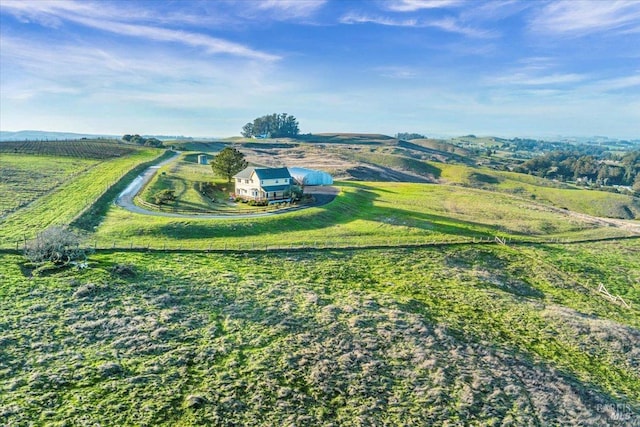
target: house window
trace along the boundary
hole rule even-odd
[[[237,183],[241,183],[242,180],[239,178],[237,179]]]
[[[249,180],[247,179],[245,179],[245,184],[249,184]]]

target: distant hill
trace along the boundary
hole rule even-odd
[[[112,135],[85,134],[65,132],[35,131],[33,130],[13,131],[0,131],[0,141],[12,141],[35,140],[69,140],[87,138],[95,139],[96,138],[120,138],[120,136]]]
[[[101,138],[113,138],[118,139],[122,137],[122,135],[105,134],[89,134],[65,132],[39,131],[35,130],[24,130],[20,131],[0,131],[0,141],[13,141],[36,140],[70,140],[86,138],[92,139]],[[190,137],[180,136],[156,135],[141,135],[144,137],[150,138],[152,137],[161,140],[190,140]]]

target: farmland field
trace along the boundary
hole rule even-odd
[[[97,163],[97,161],[77,158],[24,155],[1,153],[0,158],[0,209],[0,217],[33,201],[59,186],[76,175],[85,171]]]
[[[13,247],[17,240],[33,237],[36,233],[52,225],[58,224],[62,225],[69,224],[87,209],[103,194],[119,181],[124,174],[141,163],[148,162],[159,156],[163,151],[155,149],[137,149],[127,156],[117,157],[98,163],[91,168],[58,186],[55,190],[51,191],[36,199],[30,204],[7,215],[0,220],[0,247]],[[67,160],[65,157],[50,157],[45,161],[50,165],[60,164],[64,165]],[[83,165],[83,161],[74,160],[79,165]],[[55,173],[55,166],[51,166],[51,172]]]
[[[109,158],[125,156],[138,149],[134,146],[121,144],[114,141],[104,140],[63,140],[59,141],[7,141],[0,142],[0,153],[27,154],[83,158],[104,160]]]

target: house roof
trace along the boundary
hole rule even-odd
[[[235,175],[234,174],[234,178],[248,179],[253,175],[254,171],[260,180],[271,179],[276,179],[291,178],[288,168],[265,168],[247,167]]]
[[[292,178],[287,168],[256,168],[255,171],[259,179],[263,180],[266,179],[275,179]]]
[[[235,178],[249,179],[253,173],[256,168],[254,167],[247,167],[232,177]]]

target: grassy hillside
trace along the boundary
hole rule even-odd
[[[230,219],[167,218],[133,214],[111,204],[116,196],[161,150],[143,149],[103,161],[3,153],[0,188],[31,201],[0,220],[0,419],[0,425],[102,425],[106,426],[287,425],[314,426],[413,425],[636,425],[640,421],[640,241],[628,221],[601,220],[587,215],[622,217],[621,211],[636,215],[637,199],[617,194],[580,190],[539,178],[451,162],[472,152],[443,153],[450,149],[425,140],[404,144],[376,135],[324,135],[334,144],[247,141],[240,147],[263,164],[309,161],[311,153],[320,164],[342,170],[362,168],[397,179],[422,176],[439,183],[338,181],[340,194],[329,204],[274,216]],[[16,239],[28,238],[51,224],[69,224],[93,246],[112,248],[89,254],[86,267],[37,268],[12,251]],[[182,185],[186,202],[199,203],[191,191],[210,169],[192,162],[194,154],[217,148],[189,142],[195,150],[165,170],[150,189]],[[512,240],[508,245],[493,244],[495,235]],[[350,147],[338,141],[356,138],[360,143]],[[436,242],[461,242],[465,244],[418,246]],[[602,284],[615,300],[599,291]]]
[[[271,246],[334,244],[370,245],[374,244],[423,243],[442,241],[467,241],[472,238],[489,238],[493,240],[494,236],[508,236],[516,240],[536,240],[554,238],[580,238],[627,236],[629,232],[549,209],[540,204],[504,194],[478,189],[430,184],[390,183],[365,183],[345,182],[340,184],[341,194],[329,205],[268,217],[229,219],[203,219],[150,217],[131,213],[120,208],[112,208],[93,236],[101,245],[139,246],[197,248],[245,248]]]
[[[575,245],[567,253],[564,246],[552,246],[519,250],[503,247],[290,253],[241,255],[102,253],[91,256],[88,269],[59,271],[30,279],[20,256],[1,256],[0,355],[1,415],[10,426],[31,423],[43,425],[91,424],[112,425],[430,425],[614,425],[621,420],[638,420],[640,409],[639,331],[640,277],[638,240],[614,243]],[[596,291],[597,282],[611,279],[609,291],[623,294],[631,309],[610,301]],[[608,253],[609,260],[592,263],[599,253]]]
[[[444,183],[461,185],[505,193],[555,207],[599,217],[630,219],[640,218],[640,198],[625,194],[620,194],[586,189],[529,175],[500,171],[484,168],[474,168],[462,165],[448,165],[438,165],[441,171],[440,177]]]
[[[69,224],[87,209],[106,192],[110,190],[127,172],[142,163],[152,160],[160,155],[163,151],[155,149],[139,149],[124,157],[118,157],[100,162],[71,180],[65,182],[52,191],[45,194],[28,205],[11,213],[0,220],[0,247],[14,246],[16,240],[33,237],[38,232],[52,225],[62,225]],[[52,156],[48,161],[54,164],[65,164]],[[32,158],[22,157],[19,162],[29,162]],[[25,182],[23,191],[28,191],[29,182]],[[56,169],[48,169],[53,175]],[[37,165],[32,165],[37,172]]]
[[[97,160],[91,160],[75,158],[13,154],[0,154],[0,195],[0,217],[5,215],[41,197],[96,164]]]

